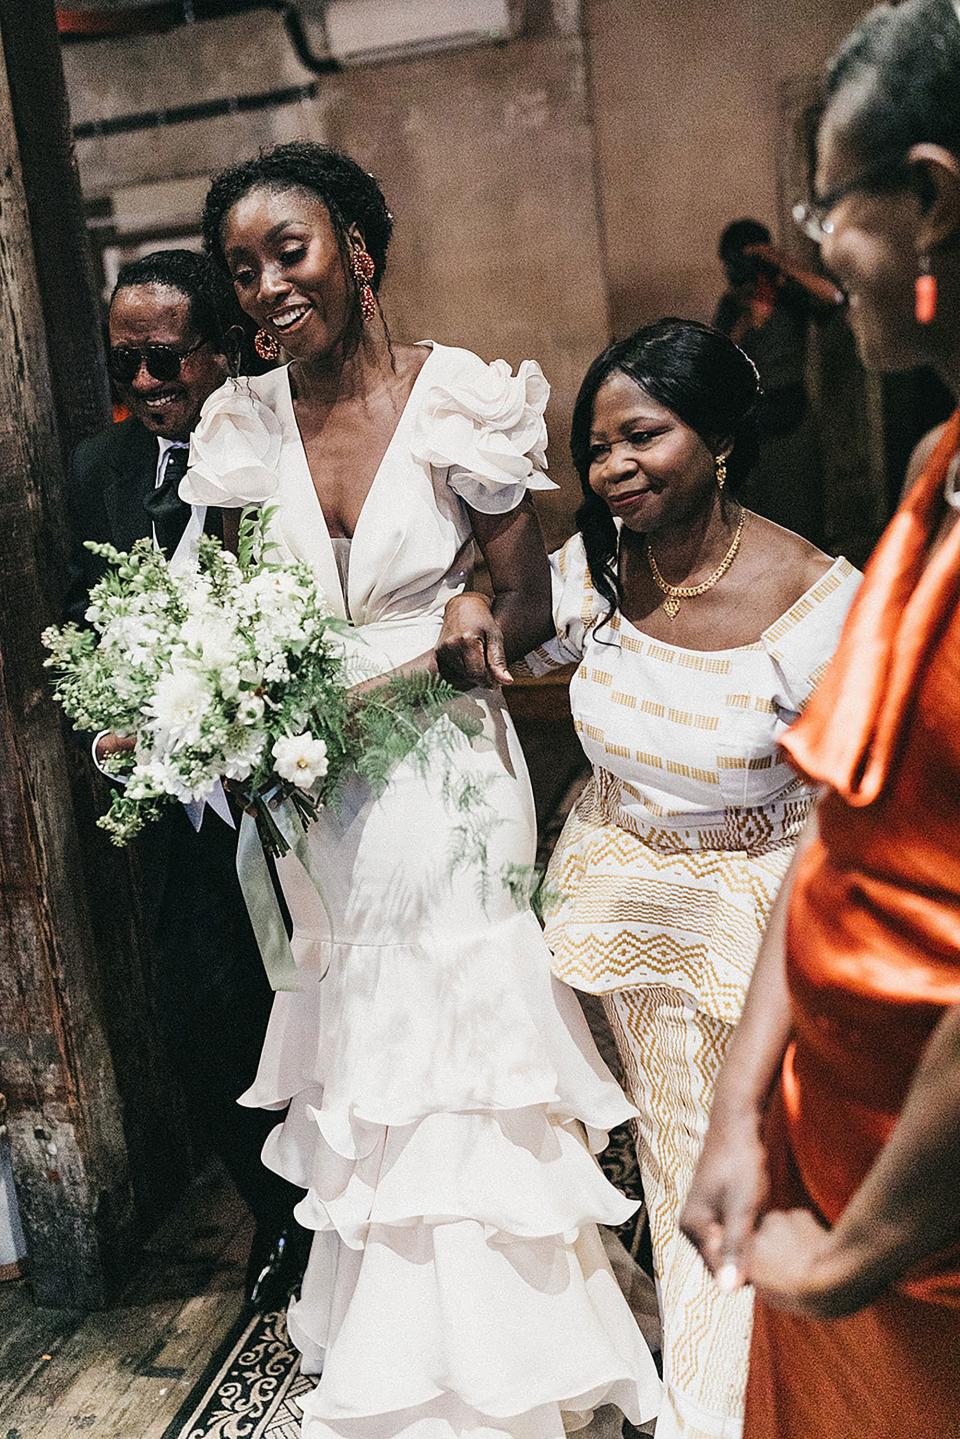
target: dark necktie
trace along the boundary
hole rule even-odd
[[[170,560],[184,531],[192,508],[178,497],[178,487],[188,467],[189,447],[176,445],[168,450],[161,484],[157,486],[144,498],[143,506],[154,527],[158,544]]]

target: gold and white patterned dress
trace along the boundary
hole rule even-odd
[[[705,1132],[716,1076],[743,1005],[763,930],[813,797],[779,754],[777,741],[801,710],[831,656],[861,576],[842,558],[752,645],[715,652],[694,651],[650,639],[620,615],[594,629],[607,608],[593,590],[579,533],[553,558],[557,638],[527,658],[522,668],[536,674],[579,660],[570,691],[575,726],[594,771],[560,837],[548,874],[549,911],[546,932],[557,976],[575,988],[602,995],[622,1062],[627,1093],[638,1109],[638,1153],[650,1225],[662,1319],[665,1394],[657,1439],[734,1439],[740,1432],[752,1310],[749,1291],[722,1299],[692,1246],[678,1232],[678,1218]]]

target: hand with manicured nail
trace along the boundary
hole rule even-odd
[[[759,1133],[759,1117],[751,1112],[726,1119],[715,1112],[680,1220],[681,1230],[699,1251],[722,1293],[732,1293],[746,1282],[747,1260],[753,1236],[768,1193],[766,1155]]]

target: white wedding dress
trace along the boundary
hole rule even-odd
[[[591,1411],[614,1403],[636,1424],[657,1412],[660,1388],[651,1357],[608,1266],[596,1225],[622,1223],[636,1207],[607,1182],[595,1159],[609,1129],[635,1113],[601,1062],[573,993],[550,977],[550,957],[534,915],[516,905],[499,877],[506,864],[531,864],[535,848],[534,810],[524,760],[500,692],[476,691],[459,702],[483,721],[483,736],[453,752],[456,774],[476,778],[497,820],[488,837],[489,894],[483,902],[474,865],[451,870],[461,818],[443,792],[442,777],[405,762],[378,798],[356,780],[340,812],[324,812],[308,833],[333,925],[280,861],[303,988],[277,994],[257,1078],[241,1103],[290,1109],[265,1145],[265,1162],[307,1192],[295,1215],[315,1235],[300,1298],[290,1305],[289,1326],[307,1372],[323,1375],[303,1403],[303,1439],[555,1439],[591,1423]],[[348,593],[342,594],[334,552],[310,477],[292,406],[287,368],[222,388],[205,405],[181,494],[195,503],[275,505],[274,532],[286,552],[310,563],[337,611],[359,626],[353,651],[366,671],[383,671],[434,647],[447,600],[466,586],[471,568],[470,522],[465,504],[496,513],[515,507],[527,488],[543,488],[545,380],[531,361],[514,378],[503,361],[489,366],[467,351],[434,345],[426,358],[360,515],[350,551]]]

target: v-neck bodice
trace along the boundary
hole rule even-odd
[[[415,375],[408,394],[372,478],[355,524],[354,535],[330,538],[347,538],[352,540],[360,526],[367,503],[373,493],[382,473],[388,466],[394,445],[401,442],[409,412],[415,412],[416,394],[425,370],[429,368],[433,355],[433,345],[429,342],[419,342],[417,348],[427,349],[427,353]],[[287,380],[285,396],[281,388],[281,399],[285,398],[289,404],[290,414],[297,431],[304,454],[304,459],[309,472],[309,462],[296,414],[290,364],[284,367]],[[323,508],[317,495],[318,503],[323,515]]]
[[[276,413],[284,433],[281,472],[281,495],[288,492],[292,515],[290,524],[284,524],[282,509],[279,519],[288,545],[296,556],[307,560],[316,568],[332,601],[340,601],[341,616],[359,624],[369,623],[371,615],[360,594],[351,593],[349,579],[344,587],[333,544],[312,476],[295,411],[288,365],[273,374],[278,377],[275,389]],[[350,558],[365,540],[369,514],[373,512],[375,525],[379,499],[378,488],[382,483],[395,492],[401,488],[405,469],[410,460],[410,428],[415,422],[420,388],[428,379],[434,355],[432,347],[415,379],[364,499],[350,542]],[[371,543],[375,546],[382,533],[375,531]],[[391,475],[396,483],[391,487],[389,482]]]
[[[536,363],[525,360],[515,377],[503,360],[488,365],[468,351],[429,342],[430,347],[367,494],[354,531],[344,594],[332,543],[308,465],[292,401],[288,366],[224,386],[206,401],[191,447],[191,466],[180,493],[192,502],[236,506],[255,502],[272,508],[271,533],[282,553],[310,564],[336,615],[357,625],[374,671],[402,663],[435,646],[446,602],[465,587],[473,566],[472,526],[468,507],[498,513],[515,507],[528,489],[555,488],[544,476],[546,438],[543,414],[549,390]]]

